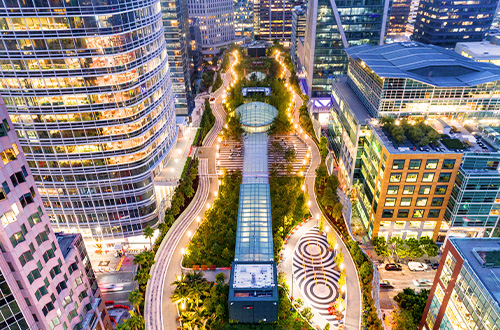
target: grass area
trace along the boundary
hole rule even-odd
[[[204,104],[205,109],[202,116],[199,129],[198,130],[195,136],[195,138],[193,144],[195,146],[200,146],[207,135],[215,123],[216,120],[211,108],[210,104],[209,99],[205,99],[205,106]]]
[[[212,93],[219,89],[222,86],[223,82],[221,74],[222,74],[222,70],[220,70],[215,74],[217,74],[216,78],[212,86]]]
[[[183,262],[183,267],[191,267],[194,265],[215,265],[218,267],[226,267],[230,265],[234,258],[239,199],[240,186],[242,177],[239,171],[227,173],[222,177],[218,195],[210,209],[206,211],[205,218],[190,242],[187,247]]]
[[[316,144],[319,145],[319,142],[314,131],[313,124],[311,119],[306,105],[302,105],[299,109],[299,122],[303,130],[306,131]]]
[[[458,139],[441,139],[441,141],[447,148],[455,150],[460,149],[465,149],[465,147],[463,143]]]

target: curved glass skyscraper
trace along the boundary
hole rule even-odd
[[[143,227],[156,224],[158,217],[157,201],[154,192],[153,177],[167,157],[177,137],[174,108],[160,4],[158,0],[0,0],[0,90],[5,102],[55,230],[78,231],[87,237],[102,238],[119,238],[141,234]]]

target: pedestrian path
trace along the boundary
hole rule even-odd
[[[340,276],[340,272],[335,269],[334,252],[328,251],[328,243],[325,235],[319,235],[318,227],[314,226],[305,233],[296,245],[293,257],[293,275],[298,286],[307,303],[313,307],[317,313],[333,326],[337,327],[343,322],[338,320],[335,316],[328,313],[328,308],[339,296],[338,280]]]
[[[311,154],[307,145],[300,136],[293,134],[289,134],[285,135],[282,134],[278,135],[274,135],[269,139],[268,148],[269,152],[268,163],[269,169],[275,164],[283,164],[286,166],[286,161],[284,157],[284,149],[292,147],[295,151],[295,160],[292,164],[292,170],[289,174],[295,175],[305,167],[305,173],[310,165],[310,156]],[[277,143],[283,148],[283,152],[273,152],[274,148],[273,144]],[[278,170],[278,174],[287,174],[286,170]]]
[[[224,169],[228,171],[243,170],[244,156],[244,143],[233,140],[225,141],[219,145],[219,151],[217,161],[217,170],[222,170]]]

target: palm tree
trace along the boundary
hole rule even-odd
[[[145,237],[150,239],[150,245],[152,251],[152,238],[154,235],[154,229],[149,226],[147,226],[143,231]]]
[[[190,283],[199,282],[206,282],[206,280],[203,275],[203,272],[199,271],[194,271],[191,273],[189,273],[185,276],[186,282]]]
[[[176,276],[176,281],[175,281],[170,285],[173,285],[177,287],[185,286],[187,284],[186,281],[186,276],[183,274],[180,275],[182,276]]]
[[[130,330],[130,328],[127,322],[128,321],[124,321],[124,323],[121,323],[117,324],[116,330]]]
[[[139,265],[139,269],[153,265],[155,261],[154,260],[154,254],[150,251],[145,251],[136,255],[133,260],[133,263]]]
[[[191,296],[197,307],[199,306],[200,302],[203,302],[202,298],[203,296],[207,296],[209,293],[208,286],[206,283],[202,282],[192,282],[190,286],[190,290]]]
[[[138,315],[132,311],[130,311],[130,317],[126,322],[130,330],[145,330],[145,321],[143,317],[139,315]]]
[[[186,305],[190,303],[191,299],[191,290],[186,286],[181,286],[176,288],[170,298],[173,302],[175,304],[179,305],[181,308]]]
[[[134,308],[138,315],[140,315],[140,309],[139,307],[140,305],[144,300],[143,294],[137,289],[138,290],[131,291],[128,298],[129,302],[134,306]]]

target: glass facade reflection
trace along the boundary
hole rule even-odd
[[[179,0],[161,0],[161,4],[165,34],[167,52],[170,69],[170,74],[175,105],[175,111],[177,115],[188,115],[194,106],[191,91],[191,86],[189,68],[189,56],[187,43],[190,39],[187,2]]]
[[[385,34],[385,27],[382,23],[383,17],[388,15],[384,10],[384,0],[364,1],[357,1],[349,0],[341,1],[319,0],[311,0],[308,5],[307,22],[305,42],[305,58],[302,62],[305,67],[308,87],[307,93],[311,97],[328,97],[331,92],[331,86],[335,76],[341,76],[347,74],[347,57],[343,48],[364,44],[379,44],[381,35]]]
[[[158,218],[157,203],[154,193],[153,174],[167,156],[177,137],[174,108],[160,2],[155,0],[139,1],[104,0],[100,1],[73,0],[64,2],[59,0],[18,1],[4,0],[0,5],[0,29],[2,36],[0,43],[0,92],[3,96],[48,213],[55,230],[78,231],[87,237],[102,238],[118,238],[140,234],[144,226],[156,224]]]

